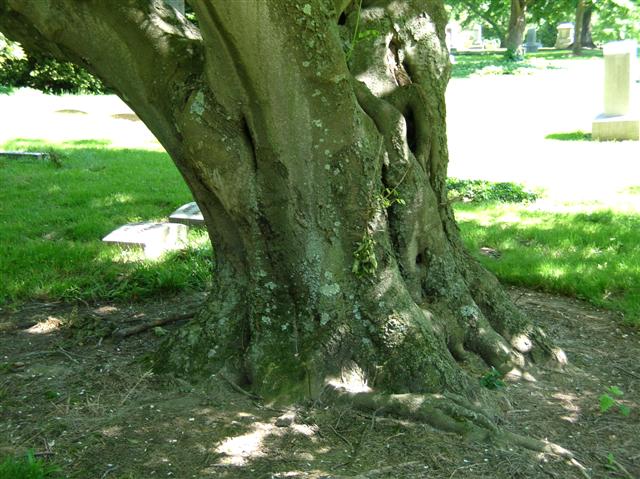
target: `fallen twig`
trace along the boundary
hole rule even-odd
[[[235,391],[240,393],[248,397],[253,400],[259,401],[263,399],[259,396],[244,389],[240,386],[227,377],[222,373],[219,372],[217,375],[226,381]]]
[[[143,380],[149,377],[153,374],[151,370],[147,370],[134,385],[127,393],[122,400],[120,404],[120,406],[124,405],[124,404],[132,393]]]
[[[329,424],[328,426],[337,437],[339,438],[351,449],[352,453],[356,450],[355,449],[351,442],[344,436],[340,433],[332,426]]]
[[[195,316],[196,312],[189,312],[158,319],[147,323],[143,323],[132,327],[116,329],[112,334],[114,337],[123,338],[143,332],[152,328],[164,325],[173,322],[191,319]]]
[[[637,379],[640,379],[640,375],[621,367],[617,365],[614,365],[614,367],[624,373]]]
[[[112,466],[110,467],[102,474],[101,479],[103,479],[110,473],[114,471],[118,468],[117,464],[116,466]]]
[[[79,363],[79,361],[73,357],[72,357],[70,353],[69,353],[65,350],[62,347],[58,346],[58,351],[74,362],[77,363]]]

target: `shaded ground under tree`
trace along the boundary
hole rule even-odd
[[[50,447],[49,459],[62,466],[68,479],[94,477],[174,477],[269,478],[273,477],[316,478],[493,478],[583,478],[582,472],[555,456],[534,453],[508,445],[469,441],[419,423],[343,407],[327,407],[312,401],[279,410],[238,392],[219,377],[195,385],[169,375],[153,375],[146,360],[173,325],[117,341],[110,333],[116,329],[196,309],[204,297],[183,295],[166,301],[130,305],[108,304],[89,306],[29,303],[16,312],[0,311],[0,456],[21,454],[30,447],[41,453]],[[505,388],[489,392],[502,416],[502,428],[517,432],[525,431],[569,447],[592,478],[639,477],[640,455],[637,445],[640,369],[637,359],[640,354],[638,331],[620,327],[617,316],[573,300],[514,288],[509,295],[534,321],[559,339],[571,362],[566,372],[545,371],[535,382],[508,380]],[[602,414],[598,400],[610,385],[623,390],[622,403],[631,408],[631,414],[625,418],[615,408]],[[487,372],[485,368],[474,372],[475,382]]]

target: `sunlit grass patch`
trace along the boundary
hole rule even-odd
[[[0,200],[3,206],[0,210],[0,242],[3,246],[0,262],[0,303],[34,299],[57,300],[88,300],[111,299],[127,300],[190,289],[204,289],[208,283],[211,267],[211,248],[205,230],[191,229],[188,250],[168,253],[156,261],[135,257],[118,247],[104,244],[101,240],[105,235],[123,224],[144,221],[163,221],[178,207],[192,200],[191,194],[168,156],[163,152],[109,148],[106,140],[82,140],[53,145],[38,141],[21,139],[3,145],[6,150],[48,150],[57,153],[58,163],[27,159],[0,159]]]
[[[580,213],[564,213],[541,211],[522,205],[488,204],[456,204],[456,213],[466,245],[483,264],[491,270],[504,282],[585,299],[596,305],[621,311],[629,322],[640,324],[640,214],[602,210]],[[489,248],[496,251],[497,255],[489,256],[481,254],[480,248]]]
[[[556,133],[552,133],[545,136],[545,140],[546,139],[565,141],[592,141],[593,139],[591,133],[587,133],[580,131],[574,131],[576,132]]]
[[[558,50],[548,49],[526,54],[522,61],[513,61],[505,59],[504,51],[467,51],[454,53],[455,62],[452,66],[452,78],[465,78],[475,75],[513,75],[528,74],[538,70],[556,69],[563,63],[558,61],[577,60],[586,60],[597,57],[602,57],[602,52],[598,50],[584,50],[583,55],[575,57],[570,50]]]

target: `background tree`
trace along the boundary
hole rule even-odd
[[[456,18],[460,22],[463,27],[468,27],[470,23],[475,22],[483,24],[484,30],[484,36],[491,38],[498,38],[503,45],[506,40],[508,27],[509,9],[508,3],[503,0],[489,0],[485,1],[465,0],[449,0],[444,3],[450,8],[452,17]]]
[[[202,211],[216,252],[214,287],[200,315],[165,343],[158,355],[158,367],[197,377],[221,373],[266,397],[280,400],[319,396],[324,391],[345,395],[345,377],[355,377],[376,391],[350,395],[358,405],[416,414],[439,427],[460,432],[498,434],[490,418],[467,400],[483,398],[476,379],[467,372],[493,366],[502,371],[525,369],[531,361],[565,361],[562,353],[522,316],[495,279],[463,249],[446,191],[447,153],[444,94],[450,71],[444,37],[446,15],[442,1],[329,0],[191,1],[200,28],[160,1],[0,0],[0,30],[29,48],[78,62],[101,78],[130,105],[161,142],[184,177]],[[520,440],[529,447],[546,448],[543,443]]]

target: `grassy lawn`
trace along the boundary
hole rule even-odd
[[[457,204],[456,215],[466,245],[484,265],[496,274],[502,282],[585,299],[596,305],[619,311],[624,314],[626,322],[640,325],[640,214],[618,211],[584,208],[585,212],[565,213],[536,210],[535,205],[486,203],[482,204]],[[481,248],[490,248],[491,255],[480,254]],[[628,190],[627,194],[640,194],[640,188]]]
[[[91,300],[114,299],[126,300],[206,286],[210,269],[210,248],[206,234],[202,230],[190,229],[190,249],[180,252],[168,254],[159,260],[142,260],[134,258],[117,247],[104,245],[100,239],[119,226],[131,222],[165,219],[175,208],[191,200],[191,195],[175,167],[165,153],[145,150],[110,149],[106,140],[79,141],[50,145],[34,140],[15,140],[3,146],[5,150],[47,150],[53,147],[53,161],[0,158],[0,200],[3,206],[0,210],[0,241],[3,251],[0,257],[0,304],[31,300]]]
[[[191,200],[191,195],[166,153],[152,150],[115,148],[106,140],[85,140],[54,143],[37,140],[16,139],[2,146],[4,150],[52,150],[51,160],[0,158],[0,165],[0,213],[2,254],[0,258],[0,305],[15,305],[23,301],[85,301],[108,300],[124,301],[178,292],[187,289],[204,290],[210,284],[211,248],[204,230],[190,229],[190,247],[180,252],[170,253],[158,260],[147,260],[103,243],[101,238],[124,223],[165,219],[175,208]],[[535,197],[511,183],[494,184],[484,181],[460,181],[452,179],[449,184],[451,196],[457,199],[455,210],[467,247],[504,282],[585,299],[596,305],[620,311],[628,322],[640,324],[640,217],[636,209],[599,204],[573,205],[571,212],[551,207],[543,202],[528,203]],[[640,186],[633,186],[619,194],[640,204]],[[481,248],[489,248],[491,255],[481,255]]]
[[[523,61],[506,61],[503,53],[494,51],[462,52],[455,54],[455,62],[452,67],[452,78],[467,78],[473,75],[489,75],[520,74],[537,69],[548,69],[559,68],[554,62],[560,60],[582,60],[602,56],[601,50],[584,50],[583,55],[579,57],[574,56],[570,50],[553,50],[549,49],[527,54]]]

